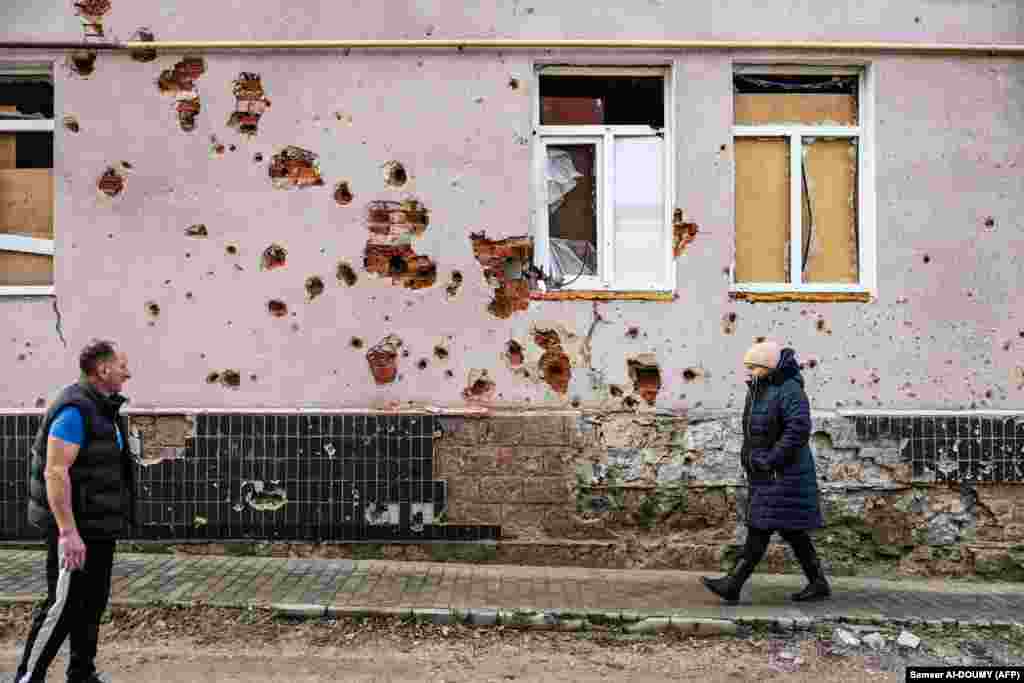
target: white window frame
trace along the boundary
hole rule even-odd
[[[732,125],[733,137],[771,137],[788,139],[790,162],[790,282],[736,282],[734,261],[731,266],[730,279],[732,292],[753,293],[863,293],[877,298],[877,266],[874,133],[874,80],[868,65],[852,66],[761,64],[736,64],[731,74],[792,75],[856,75],[858,79],[858,126],[801,125],[793,124],[749,125]],[[798,267],[802,262],[802,141],[804,137],[857,138],[858,154],[857,182],[858,258],[858,283],[804,283],[802,269]]]
[[[671,292],[676,290],[676,270],[672,250],[672,216],[674,197],[674,151],[672,142],[674,129],[673,82],[674,71],[670,65],[634,67],[624,66],[554,66],[536,65],[533,105],[533,129],[535,133],[532,147],[533,157],[534,235],[534,265],[546,274],[552,273],[549,245],[548,201],[546,175],[547,147],[551,145],[594,144],[597,185],[597,222],[598,272],[596,276],[584,275],[556,291],[648,291]],[[663,186],[664,208],[662,246],[654,257],[664,259],[665,281],[626,285],[613,281],[615,261],[614,170],[614,139],[627,137],[661,137],[663,141]],[[664,128],[658,129],[645,125],[540,125],[539,80],[541,76],[581,76],[604,77],[629,76],[657,76],[662,78],[664,90]]]
[[[53,256],[55,252],[55,240],[34,238],[16,234],[0,233],[0,251],[46,255]],[[0,133],[39,132],[48,132],[55,135],[56,110],[53,119],[43,120],[0,120]],[[49,296],[55,293],[54,285],[15,285],[11,286],[0,286],[0,296],[32,296],[36,295]],[[36,75],[52,77],[52,70],[49,66],[12,64],[0,64],[0,75]]]

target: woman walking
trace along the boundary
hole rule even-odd
[[[749,487],[746,541],[737,564],[728,575],[715,579],[703,577],[705,586],[726,601],[737,602],[742,587],[766,552],[772,534],[777,531],[792,548],[809,583],[803,590],[790,596],[795,601],[821,600],[830,596],[831,592],[808,530],[823,527],[813,455],[808,445],[811,428],[810,409],[795,351],[768,341],[753,345],[742,358],[748,377],[748,390],[743,417],[743,444],[741,450],[741,463],[749,482]]]

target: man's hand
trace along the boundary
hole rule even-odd
[[[68,530],[61,530],[58,539],[60,554],[63,559],[63,566],[72,571],[80,569],[84,567],[86,559],[86,547],[77,529],[73,528]]]

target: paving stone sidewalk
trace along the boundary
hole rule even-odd
[[[750,600],[726,606],[702,587],[699,573],[651,570],[615,570],[359,560],[317,560],[252,557],[184,556],[121,553],[115,559],[112,598],[113,605],[190,604],[230,607],[266,606],[308,616],[354,614],[446,614],[454,612],[534,614],[549,621],[598,614],[632,620],[658,617],[778,623],[807,625],[819,620],[902,624],[954,622],[1005,625],[1024,622],[1024,584],[928,580],[889,581],[843,577],[833,578],[833,599],[807,605],[790,602],[787,595],[803,587],[802,576],[755,574],[750,583]],[[0,550],[0,603],[36,600],[45,593],[45,553],[33,550]]]

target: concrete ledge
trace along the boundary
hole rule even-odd
[[[324,605],[305,603],[272,603],[269,608],[278,613],[290,616],[310,618],[320,618],[326,616],[326,608]]]

